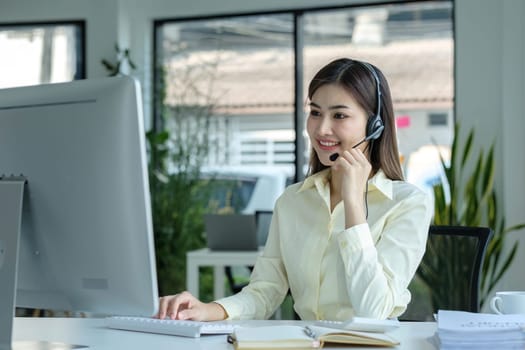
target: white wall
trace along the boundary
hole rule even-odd
[[[489,0],[456,0],[455,14],[456,52],[456,118],[461,123],[464,132],[472,127],[475,128],[477,145],[487,149],[491,142],[496,141],[497,180],[497,189],[500,196],[500,211],[506,215],[507,225],[525,222],[525,138],[523,134],[525,130],[525,72],[524,68],[525,56],[524,44],[525,28],[525,2],[518,0],[493,1]],[[512,233],[512,241],[519,239],[521,243],[518,255],[510,271],[497,289],[514,289],[525,290],[525,231]]]
[[[507,23],[503,28],[503,44],[504,50],[502,63],[503,69],[501,78],[503,82],[502,91],[502,130],[501,137],[503,145],[502,149],[503,159],[502,173],[503,181],[504,206],[508,224],[513,224],[525,221],[525,139],[524,135],[525,129],[525,46],[524,42],[525,26],[525,2],[518,0],[514,0],[511,6],[510,2],[504,4],[503,23]],[[525,272],[523,268],[525,264],[525,229],[517,233],[513,233],[511,239],[520,241],[519,255],[513,265],[512,272],[507,275],[501,288],[510,289],[525,290]]]
[[[486,145],[496,139],[497,145],[498,176],[497,184],[508,225],[525,221],[525,187],[523,183],[525,176],[525,138],[522,134],[525,130],[525,72],[524,68],[525,56],[523,37],[525,37],[525,2],[521,0],[455,0],[456,64],[456,116],[463,126],[464,131],[475,125],[478,144]],[[130,50],[140,69],[136,74],[142,80],[146,104],[150,102],[152,42],[152,25],[153,19],[286,9],[299,6],[308,7],[350,4],[359,0],[332,0],[321,3],[317,0],[275,0],[257,1],[229,0],[216,1],[210,0],[45,0],[0,0],[0,22],[46,21],[86,19],[87,23],[87,73],[89,78],[104,76],[105,72],[100,63],[101,58],[114,58],[113,45],[117,42]],[[510,273],[500,287],[525,290],[525,273],[521,266],[525,266],[525,238],[521,238],[520,252]],[[522,232],[513,234],[515,238],[525,236]],[[149,107],[145,112],[149,115]]]

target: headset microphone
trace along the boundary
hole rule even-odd
[[[372,138],[368,137],[366,137],[363,139],[352,147],[352,148],[356,148],[357,147],[366,141],[367,141]],[[336,161],[339,156],[339,154],[338,153],[334,153],[328,158],[332,161]]]
[[[330,155],[329,159],[332,161],[338,160],[336,159],[340,156],[339,155],[338,153],[333,153],[335,154]]]
[[[363,143],[367,141],[377,139],[380,135],[381,134],[384,127],[382,124],[380,127],[376,129],[376,131],[372,134],[364,138],[359,142],[352,147],[352,148],[356,148],[357,147]],[[332,161],[336,161],[339,156],[339,154],[338,153],[334,153],[328,158]]]

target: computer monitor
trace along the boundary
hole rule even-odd
[[[42,309],[84,311],[100,314],[150,316],[157,311],[158,298],[146,153],[140,87],[137,81],[129,77],[114,77],[0,90],[0,205],[0,342],[10,342],[14,314],[13,289],[16,284],[16,306]],[[22,206],[21,229],[18,230],[20,206]]]

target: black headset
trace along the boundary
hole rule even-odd
[[[375,115],[369,118],[367,122],[366,131],[366,136],[365,141],[374,140],[378,139],[381,135],[384,129],[384,124],[381,117],[381,95],[380,81],[376,71],[371,65],[365,62],[358,61],[372,74],[376,84],[377,94],[377,104],[376,111]]]
[[[365,139],[366,141],[378,139],[381,135],[384,129],[384,124],[381,117],[381,95],[380,81],[376,71],[373,66],[365,62],[360,62],[372,75],[375,81],[376,85],[377,93],[376,92],[377,100],[376,114],[368,119],[366,129],[366,135]],[[366,183],[365,199],[366,215],[367,220],[368,218],[368,180]]]

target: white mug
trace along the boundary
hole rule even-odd
[[[525,291],[502,291],[497,293],[491,300],[490,306],[493,311],[498,314],[525,314]]]

